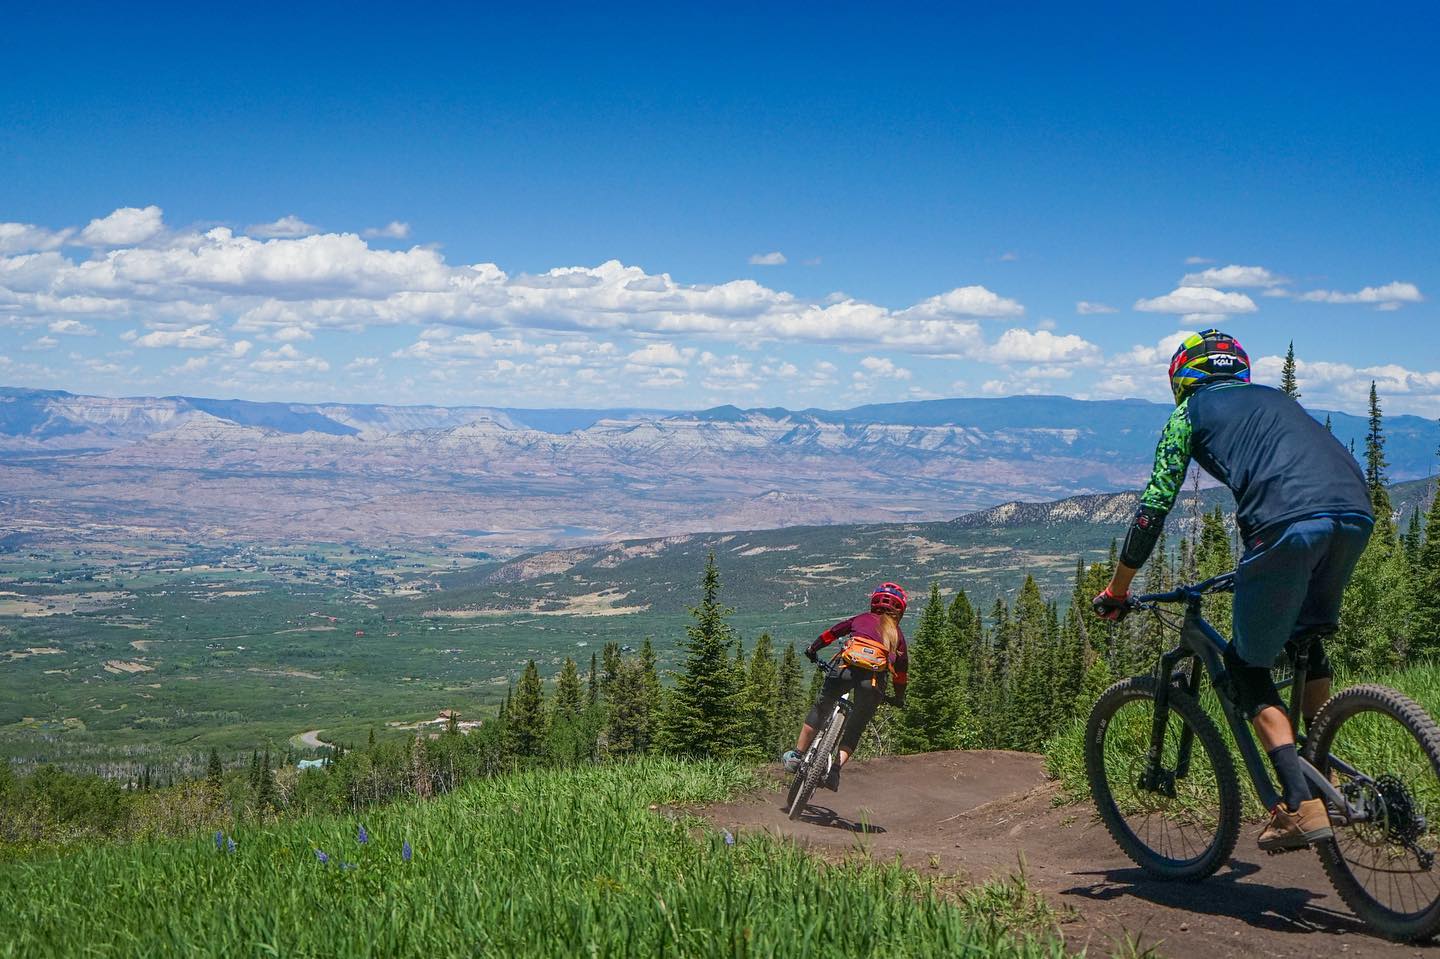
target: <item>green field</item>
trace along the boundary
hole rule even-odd
[[[741,765],[653,759],[634,764],[518,774],[472,784],[440,800],[392,805],[364,814],[367,843],[358,842],[361,820],[311,819],[236,831],[233,853],[209,837],[86,849],[8,864],[0,874],[0,957],[41,954],[622,956],[1062,956],[1063,946],[1044,909],[1013,889],[969,888],[861,857],[828,866],[787,843],[756,834],[733,842],[683,815],[661,815],[650,808],[718,801],[755,785],[751,773]]]

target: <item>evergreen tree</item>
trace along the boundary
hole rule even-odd
[[[1407,530],[1402,540],[1408,562],[1412,570],[1417,569],[1423,545],[1423,537],[1420,506],[1418,504],[1411,512]]]
[[[1324,425],[1327,431],[1333,435],[1333,425],[1331,415],[1327,413]]]
[[[587,693],[587,702],[588,706],[593,708],[598,704],[599,698],[598,672],[597,669],[597,655],[592,652],[588,678]]]
[[[1301,398],[1296,375],[1296,365],[1293,340],[1289,344],[1282,369],[1281,390],[1288,396],[1297,400]]]
[[[1414,587],[1413,637],[1418,655],[1433,655],[1440,651],[1440,479],[1437,479],[1427,515],[1422,542],[1412,572]]]
[[[216,790],[222,789],[223,783],[223,765],[217,749],[212,747],[209,752],[207,763],[207,770],[206,779],[209,786]]]
[[[252,796],[258,792],[260,788],[261,772],[260,757],[258,751],[252,750],[252,760],[250,766],[247,782]]]
[[[897,751],[911,753],[957,748],[962,734],[962,689],[949,620],[937,583],[932,582],[927,602],[914,635],[908,642],[909,664],[909,680],[905,707],[900,714],[895,738]]]
[[[644,640],[640,652],[640,661],[644,686],[644,706],[652,720],[650,725],[651,737],[653,739],[654,727],[661,711],[662,690],[658,669],[658,662],[651,637],[647,636]],[[647,738],[646,749],[650,742]]]
[[[640,754],[645,751],[651,738],[651,727],[653,716],[647,696],[645,670],[643,662],[632,661],[621,663],[610,685],[610,698],[606,719],[605,754],[614,757]]]
[[[622,661],[622,656],[619,643],[611,641],[604,645],[601,656],[601,672],[599,690],[601,699],[608,699],[610,686],[618,675]]]
[[[270,751],[267,746],[264,752],[257,786],[254,798],[257,812],[262,818],[276,807],[278,798],[278,792],[271,761]]]
[[[773,648],[773,641],[768,632],[762,632],[751,652],[746,680],[744,712],[743,716],[745,752],[753,758],[769,759],[774,756],[773,747],[776,740],[779,723],[779,676]]]
[[[1229,532],[1219,506],[1204,517],[1196,550],[1197,578],[1204,580],[1232,570],[1235,566],[1235,559],[1231,549]],[[1232,630],[1231,625],[1232,597],[1228,594],[1216,594],[1206,598],[1206,617],[1222,635],[1228,637]]]
[[[571,658],[567,656],[563,663],[561,672],[556,684],[554,699],[552,706],[552,717],[556,720],[574,722],[580,720],[584,707],[584,696],[580,682],[577,666]]]
[[[1013,665],[1007,684],[1010,707],[1006,744],[1013,749],[1037,750],[1048,735],[1053,721],[1050,655],[1055,638],[1050,631],[1053,617],[1033,577],[1028,574],[1012,610],[1013,633],[1011,639]]]
[[[535,662],[530,659],[525,668],[507,712],[506,730],[508,741],[508,750],[512,756],[527,759],[540,756],[543,752],[546,732],[546,719],[543,686]]]
[[[686,629],[686,637],[680,644],[685,657],[684,669],[678,675],[667,704],[664,728],[665,744],[668,750],[684,755],[713,756],[730,754],[739,740],[742,687],[737,680],[730,650],[735,638],[727,619],[732,611],[720,603],[721,577],[712,552],[708,555],[702,581],[702,602],[690,610],[694,623]]]
[[[1394,538],[1393,508],[1389,495],[1387,480],[1387,462],[1384,451],[1383,416],[1375,384],[1372,379],[1369,395],[1369,416],[1365,450],[1365,475],[1376,519],[1376,533],[1389,540]]]
[[[777,680],[777,706],[776,725],[770,747],[769,755],[778,755],[792,747],[808,706],[804,699],[802,669],[793,645],[786,643],[780,662]]]

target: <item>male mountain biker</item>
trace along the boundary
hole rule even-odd
[[[1213,329],[1187,337],[1171,358],[1170,379],[1176,406],[1159,440],[1152,476],[1143,492],[1110,583],[1092,602],[1097,614],[1110,620],[1124,617],[1132,578],[1149,556],[1181,489],[1191,458],[1234,493],[1245,551],[1236,573],[1233,612],[1233,644],[1224,657],[1226,673],[1235,702],[1253,723],[1279,778],[1282,795],[1258,841],[1264,851],[1298,849],[1333,835],[1323,799],[1314,798],[1300,766],[1291,726],[1269,671],[1289,642],[1335,633],[1343,594],[1375,522],[1367,485],[1355,458],[1294,400],[1279,390],[1251,383],[1249,358],[1234,338]],[[1327,699],[1333,674],[1321,640],[1311,647],[1310,670],[1301,708],[1308,723]]]
[[[839,761],[831,767],[824,785],[831,790],[838,789],[840,771],[857,747],[861,734],[885,696],[888,675],[894,674],[895,694],[889,701],[897,707],[903,706],[907,681],[908,657],[905,637],[898,625],[907,607],[907,593],[898,584],[885,582],[871,593],[869,611],[838,623],[826,630],[810,645],[805,654],[811,662],[817,662],[819,651],[842,637],[851,637],[837,658],[839,669],[826,676],[820,696],[805,720],[794,749],[781,757],[785,768],[793,771],[841,696],[853,690],[852,708],[839,740]]]

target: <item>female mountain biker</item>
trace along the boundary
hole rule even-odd
[[[1292,728],[1268,670],[1296,642],[1335,633],[1343,593],[1370,536],[1374,520],[1367,484],[1353,455],[1284,392],[1251,383],[1249,358],[1234,338],[1213,329],[1188,337],[1171,357],[1170,380],[1176,406],[1159,440],[1152,476],[1143,492],[1111,582],[1092,602],[1097,614],[1110,620],[1124,617],[1132,578],[1147,559],[1183,483],[1191,458],[1233,492],[1237,502],[1237,521],[1246,549],[1237,570],[1233,611],[1233,642],[1224,664],[1235,703],[1251,719],[1280,780],[1282,796],[1258,841],[1264,851],[1297,849],[1333,835],[1324,801],[1313,796],[1300,768]],[[1311,646],[1310,673],[1302,701],[1307,723],[1328,697],[1332,672],[1321,640]]]
[[[816,663],[820,650],[842,637],[850,636],[838,658],[839,671],[827,675],[818,700],[812,708],[801,730],[794,749],[781,757],[786,770],[793,770],[814,738],[819,727],[842,695],[853,690],[853,707],[839,741],[839,762],[832,767],[824,785],[831,790],[838,789],[840,770],[854,752],[864,729],[885,697],[888,675],[894,674],[895,694],[889,701],[897,707],[903,706],[907,681],[908,657],[905,637],[898,624],[907,607],[907,593],[898,584],[887,582],[876,588],[870,596],[870,611],[840,622],[821,634],[807,649],[806,657]]]

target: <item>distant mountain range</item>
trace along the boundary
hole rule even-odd
[[[1049,502],[1011,502],[942,522],[812,526],[752,531],[732,531],[636,540],[542,552],[449,575],[440,581],[445,590],[434,595],[436,608],[523,612],[619,612],[642,609],[681,613],[694,598],[706,555],[716,554],[728,603],[743,613],[769,616],[772,623],[818,622],[853,605],[865,585],[892,578],[917,591],[938,580],[949,590],[961,586],[982,603],[1018,590],[1026,575],[1033,575],[1049,595],[1061,594],[1072,580],[1077,557],[1089,562],[1105,558],[1110,543],[1122,537],[1138,506],[1138,491],[1077,496]],[[1195,533],[1199,515],[1218,506],[1232,523],[1234,502],[1227,490],[1214,487],[1182,494],[1164,529],[1170,543]],[[1433,481],[1418,480],[1392,485],[1391,493],[1402,527],[1414,509],[1426,509],[1435,487]]]
[[[1012,500],[1042,500],[1135,487],[1143,480],[1168,406],[1136,400],[1086,401],[1060,397],[937,400],[830,410],[740,409],[729,405],[699,412],[275,403],[181,397],[110,398],[0,387],[0,510],[23,536],[206,539],[435,545],[505,556],[551,545],[743,528],[938,519]],[[1387,453],[1394,480],[1428,475],[1440,429],[1419,417],[1397,416],[1386,420]],[[1341,441],[1363,442],[1365,419],[1329,412]]]

